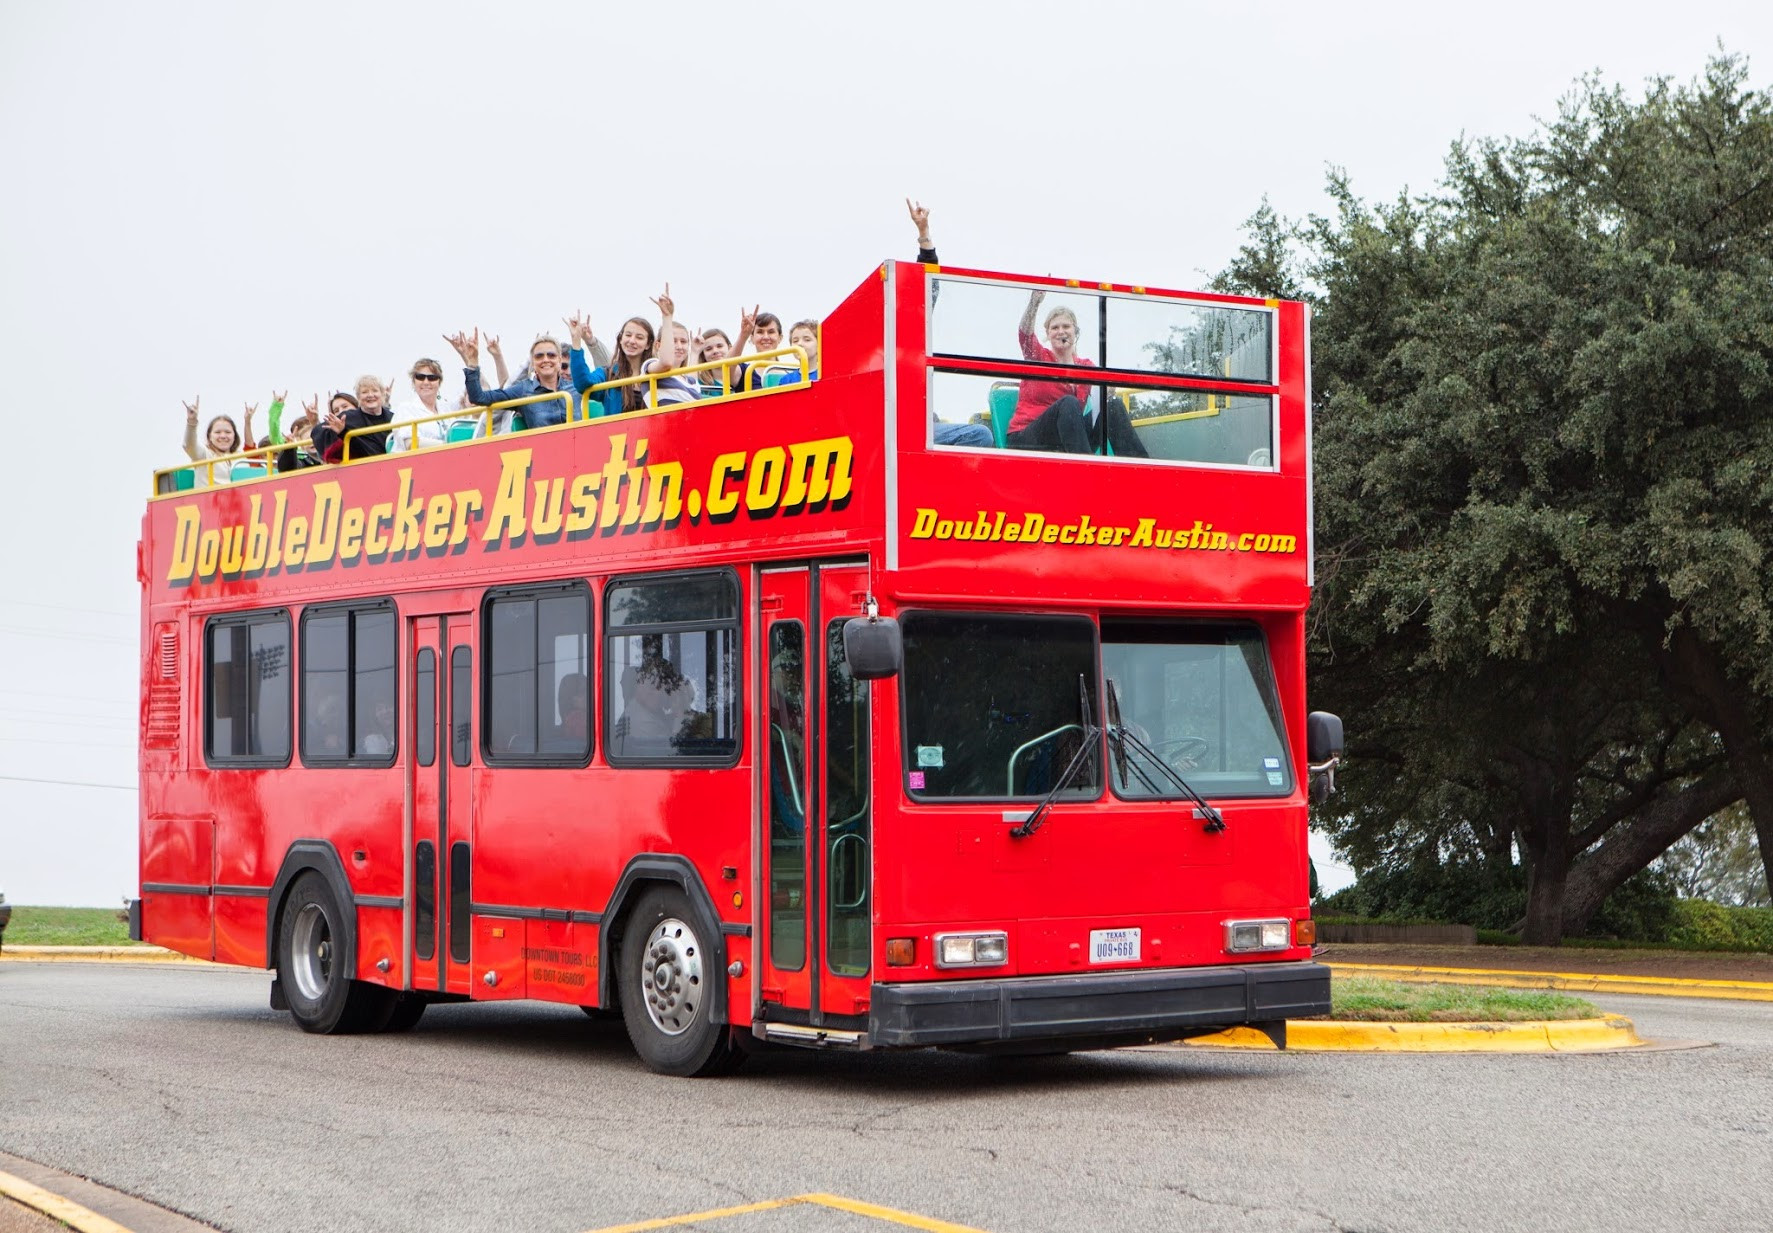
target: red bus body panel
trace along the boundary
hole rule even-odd
[[[473,846],[471,960],[447,991],[596,1005],[611,901],[631,861],[650,853],[684,858],[706,889],[722,926],[728,1018],[745,1025],[761,1014],[755,951],[762,922],[759,822],[766,790],[758,746],[759,569],[831,560],[853,565],[885,615],[915,607],[1254,620],[1266,636],[1295,772],[1291,796],[1221,804],[1228,827],[1208,834],[1183,804],[1122,801],[1105,791],[1082,827],[1068,805],[1032,840],[1011,839],[1003,805],[916,803],[906,794],[896,681],[872,686],[871,974],[824,1008],[831,1015],[866,1015],[868,985],[1083,973],[1090,930],[1137,925],[1146,938],[1138,970],[1229,965],[1221,923],[1230,916],[1307,917],[1303,622],[1311,581],[1305,308],[1195,295],[1188,300],[1271,308],[1277,325],[1275,465],[1258,469],[928,447],[926,266],[885,264],[823,321],[821,380],[731,402],[603,419],[156,497],[142,525],[143,665],[141,868],[144,937],[188,954],[247,966],[272,966],[279,872],[299,840],[331,846],[356,901],[356,978],[435,990],[439,960],[416,961],[412,947],[414,787],[410,628],[426,614],[460,614],[472,640],[487,589],[557,579],[587,579],[593,600],[592,698],[604,697],[603,597],[611,579],[690,568],[732,569],[741,601],[744,720],[737,764],[712,770],[611,767],[598,704],[588,766],[486,766],[479,730],[454,821]],[[305,607],[356,597],[390,598],[400,620],[401,739],[393,767],[307,768],[297,747],[285,766],[211,768],[205,754],[203,658],[208,620],[259,608],[288,611],[292,656]],[[931,966],[935,932],[998,928],[1010,934],[1010,970],[964,975]],[[918,938],[916,964],[887,967],[887,938]],[[940,274],[1065,288],[1059,281],[944,269]],[[1309,946],[1249,959],[1280,964],[1309,958]]]

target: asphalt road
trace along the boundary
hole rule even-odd
[[[1261,1054],[1162,1048],[1015,1062],[942,1054],[779,1054],[756,1058],[737,1078],[703,1081],[660,1079],[639,1066],[620,1026],[543,1005],[434,1007],[410,1036],[313,1038],[267,1007],[268,975],[197,967],[0,963],[0,1151],[69,1170],[228,1230],[582,1230],[822,1191],[997,1233],[1087,1230],[1356,1230],[1759,1229],[1773,1227],[1773,1005],[1599,996],[1595,1002],[1634,1017],[1643,1036],[1717,1041],[1717,1048],[1574,1056]],[[887,1230],[881,1221],[805,1205],[696,1224],[717,1233]]]

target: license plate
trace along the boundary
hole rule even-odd
[[[1140,961],[1141,955],[1141,931],[1138,927],[1117,929],[1093,930],[1090,935],[1090,960],[1091,964],[1130,962]]]

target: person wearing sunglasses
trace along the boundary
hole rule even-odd
[[[390,441],[390,452],[404,452],[440,444],[447,440],[449,421],[430,418],[448,413],[450,408],[441,402],[442,366],[437,360],[422,357],[411,366],[409,376],[415,396],[399,403],[394,410],[395,425]],[[413,421],[426,421],[407,426]]]
[[[471,335],[460,333],[445,337],[464,363],[464,380],[470,402],[476,407],[562,391],[572,397],[574,388],[570,379],[563,380],[564,350],[554,338],[545,335],[533,341],[529,353],[530,374],[521,375],[503,388],[486,390],[481,381],[478,355],[480,332],[477,327]],[[521,411],[526,428],[538,428],[560,424],[567,419],[567,399],[549,399],[523,405]],[[496,433],[509,431],[513,408],[500,412],[493,429]]]

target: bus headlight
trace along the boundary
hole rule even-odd
[[[940,934],[935,937],[936,955],[936,966],[943,968],[1001,966],[1007,963],[1007,934],[1003,932]]]
[[[1226,951],[1235,953],[1282,950],[1291,948],[1291,921],[1287,919],[1267,920],[1232,920],[1224,922]]]

